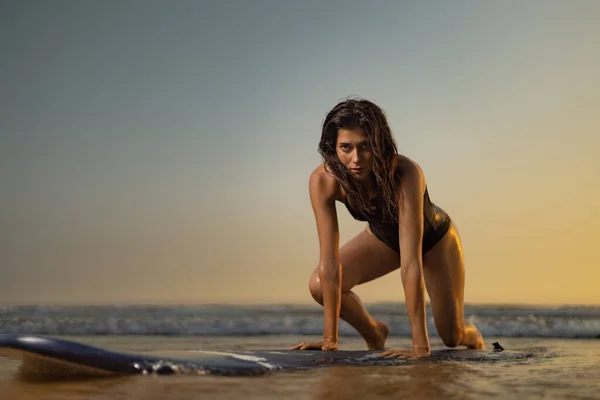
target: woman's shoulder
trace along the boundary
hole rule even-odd
[[[397,154],[397,167],[401,177],[403,181],[407,180],[410,181],[415,180],[420,180],[424,182],[425,179],[423,171],[418,163],[414,160],[402,154]]]
[[[343,190],[340,183],[328,172],[325,164],[321,162],[312,172],[309,179],[309,183],[311,195],[340,201],[344,202]]]
[[[396,159],[397,165],[400,169],[404,170],[409,169],[420,169],[419,165],[416,161],[409,157],[405,155],[401,154],[396,154]]]

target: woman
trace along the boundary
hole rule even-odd
[[[386,357],[421,357],[430,355],[430,347],[426,324],[425,287],[428,291],[437,332],[446,346],[453,347],[463,345],[469,348],[484,349],[483,338],[475,326],[464,319],[464,263],[461,244],[457,228],[445,212],[430,201],[424,176],[419,166],[409,158],[399,154],[383,111],[372,102],[360,98],[337,103],[324,120],[319,149],[324,161],[311,174],[309,183],[310,197],[316,220],[320,249],[320,261],[310,279],[309,286],[312,297],[324,307],[324,336],[321,342],[301,343],[290,348],[294,350],[320,349],[326,351],[338,350],[338,318],[345,320],[361,334],[370,350],[383,350],[388,336],[388,326],[382,322],[375,321],[351,290],[354,286],[368,282],[400,268],[412,338],[412,349],[391,349],[381,353]],[[354,219],[368,222],[364,230],[338,250],[339,235],[335,201],[343,202]]]

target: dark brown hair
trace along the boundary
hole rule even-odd
[[[397,187],[400,181],[399,170],[397,164],[397,148],[384,112],[375,104],[367,100],[358,98],[359,99],[348,99],[337,104],[327,115],[323,123],[321,139],[319,145],[318,150],[322,157],[327,171],[337,179],[345,190],[350,206],[360,212],[369,212],[372,206],[377,206],[383,213],[384,218],[397,221]],[[339,160],[336,150],[337,137],[339,129],[355,129],[360,127],[368,137],[368,141],[373,153],[373,163],[372,172],[378,195],[374,204],[369,201],[369,197],[363,184],[354,177]]]

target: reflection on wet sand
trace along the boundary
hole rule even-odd
[[[14,380],[8,381],[0,382],[0,391],[2,398],[23,400],[34,399],[49,399],[53,398],[70,399],[91,398],[108,393],[118,388],[132,383],[135,378],[131,377],[89,378],[82,378],[74,380],[65,380],[33,379],[30,376],[26,378],[16,372]]]
[[[432,363],[424,361],[408,365],[396,367],[333,367],[322,371],[321,378],[314,389],[313,400],[332,400],[354,398],[358,399],[365,398],[372,399],[383,398],[388,399],[437,398],[459,398],[464,399],[468,388],[466,382],[472,371],[466,365],[458,363]]]

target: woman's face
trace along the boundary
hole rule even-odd
[[[364,180],[371,173],[373,162],[373,154],[368,142],[368,137],[362,129],[358,128],[354,129],[339,129],[338,132],[336,146],[336,153],[341,163],[359,180]]]

